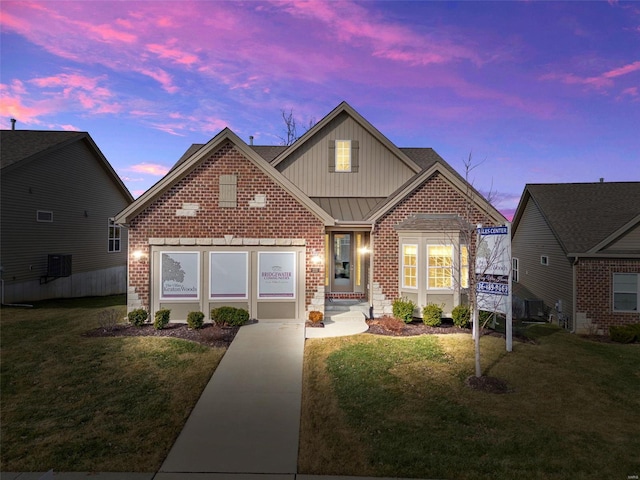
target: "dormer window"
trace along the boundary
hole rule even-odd
[[[334,173],[358,173],[358,164],[359,142],[356,140],[332,140],[329,145],[329,172]]]

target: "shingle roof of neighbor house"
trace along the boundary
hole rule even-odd
[[[66,146],[79,141],[84,141],[104,168],[112,178],[115,183],[129,201],[133,203],[133,197],[118,175],[87,132],[73,131],[10,130],[0,130],[0,168],[6,172],[20,167],[21,162],[28,162],[46,155]]]
[[[583,253],[593,248],[640,215],[640,182],[599,182],[595,183],[532,184],[526,185],[513,222],[513,230],[516,230],[527,201],[531,198],[537,206],[556,236],[566,253]]]
[[[63,144],[68,142],[70,143],[88,134],[86,132],[70,131],[46,131],[24,130],[0,130],[0,140],[1,144],[0,153],[0,167],[4,168],[36,155],[43,154],[58,148]]]

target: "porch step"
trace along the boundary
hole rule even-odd
[[[344,313],[346,312],[363,313],[368,316],[370,306],[368,302],[363,302],[356,300],[345,300],[333,299],[335,300],[325,302],[325,314],[330,315]]]

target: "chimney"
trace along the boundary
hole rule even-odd
[[[254,146],[253,145],[254,136],[249,136],[249,138],[250,146]]]
[[[602,177],[600,177],[600,183],[604,183],[604,178]]]
[[[15,130],[16,121],[18,121],[14,118],[12,118],[10,119],[12,126],[11,130]]]

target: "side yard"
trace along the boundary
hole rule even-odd
[[[299,469],[301,473],[461,479],[625,479],[640,476],[640,346],[596,342],[575,336],[548,325],[533,325],[524,331],[532,342],[514,342],[514,353],[506,354],[503,339],[492,336],[481,337],[483,374],[506,380],[509,393],[493,394],[470,389],[464,382],[474,371],[473,340],[465,334],[388,337],[364,334],[350,337],[307,340],[305,354],[305,376]]]
[[[211,348],[181,339],[154,337],[88,337],[83,334],[98,326],[98,314],[106,309],[116,308],[124,318],[126,309],[124,296],[40,302],[32,309],[2,308],[0,329],[1,368],[0,407],[2,414],[0,471],[46,471],[52,468],[56,471],[157,471],[225,351],[223,347]]]

